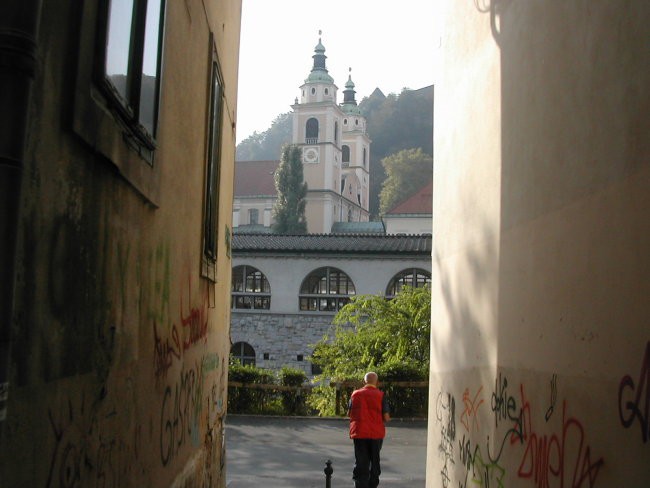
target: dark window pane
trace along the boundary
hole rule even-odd
[[[244,266],[238,266],[233,269],[232,274],[232,283],[231,290],[235,292],[243,292],[244,290],[243,288],[244,284],[243,280]]]
[[[347,163],[351,162],[350,161],[350,149],[348,145],[343,145],[342,148],[342,162]]]
[[[317,142],[318,135],[319,129],[319,124],[317,118],[309,118],[306,123],[306,138],[310,140],[308,143],[313,143]]]
[[[128,107],[128,95],[130,74],[129,69],[132,47],[132,34],[134,14],[134,0],[111,0],[109,6],[108,24],[107,31],[105,72],[108,79]]]
[[[269,309],[270,303],[270,299],[267,297],[254,297],[254,308],[257,309]]]
[[[236,342],[232,347],[230,352],[232,356],[236,359],[243,365],[255,365],[255,351],[253,347],[249,344],[244,342]]]
[[[211,111],[209,149],[207,174],[206,189],[205,231],[205,241],[204,252],[209,258],[216,259],[217,219],[218,192],[219,180],[219,166],[221,122],[221,88],[220,84],[217,64],[213,63],[212,80]]]

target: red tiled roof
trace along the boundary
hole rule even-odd
[[[277,169],[279,165],[279,160],[271,161],[238,161],[235,165],[235,197],[248,196],[276,196],[276,191],[274,181],[274,173]]]
[[[425,214],[429,215],[432,214],[432,195],[433,181],[432,181],[413,195],[400,203],[388,212],[387,215],[404,214]]]

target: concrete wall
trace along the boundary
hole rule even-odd
[[[604,487],[649,485],[650,320],[650,218],[650,138],[650,69],[649,32],[650,4],[643,1],[495,1],[463,2],[439,1],[440,44],[436,52],[435,156],[433,204],[434,229],[430,414],[427,462],[427,487],[467,486]]]
[[[225,486],[222,418],[226,411],[230,269],[228,250],[234,166],[235,120],[241,1],[168,1],[157,146],[151,163],[140,157],[91,79],[98,2],[44,1],[38,45],[39,66],[34,80],[23,182],[18,243],[16,293],[6,421],[0,424],[0,483],[3,487],[76,486],[162,487],[167,486]],[[203,219],[211,61],[211,32],[222,71],[225,90],[219,198],[217,259],[213,267],[203,264]]]

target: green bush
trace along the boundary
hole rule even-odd
[[[245,384],[277,384],[275,376],[271,371],[253,366],[249,365],[243,366],[235,360],[230,364],[229,371],[229,381],[243,383],[244,387],[229,387],[228,396],[228,410],[232,413],[247,413],[258,414],[279,413],[281,409],[278,391],[246,388]]]
[[[316,412],[318,416],[336,416],[335,407],[336,392],[334,388],[327,385],[320,385],[313,388],[307,398],[306,403],[309,408]]]
[[[425,370],[422,365],[406,362],[399,362],[395,361],[386,364],[379,368],[377,372],[381,380],[387,383],[382,388],[388,398],[391,410],[393,416],[400,417],[423,417],[427,415],[428,405],[428,387],[422,387],[394,386],[388,382],[410,382],[427,381],[429,372]]]
[[[305,401],[306,393],[299,389],[292,391],[282,391],[281,395],[282,399],[283,412],[287,415],[307,415],[307,406]],[[279,376],[280,383],[284,386],[297,387],[303,386],[307,381],[307,377],[304,371],[297,369],[284,366],[280,371]]]

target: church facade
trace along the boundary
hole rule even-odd
[[[292,143],[301,148],[304,174],[308,187],[306,199],[306,217],[309,233],[330,233],[333,225],[339,222],[367,222],[369,218],[369,173],[370,139],[367,133],[366,120],[357,106],[355,86],[350,73],[343,92],[343,102],[338,104],[338,89],[326,66],[325,48],[320,39],[314,50],[312,69],[300,88],[300,95],[291,107],[293,111]],[[251,161],[236,163],[248,175],[241,185],[237,185],[233,205],[233,226],[241,231],[268,231],[273,222],[272,209],[276,195],[272,177],[280,161]]]

